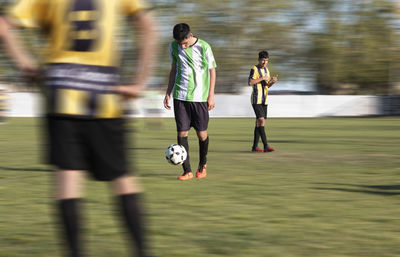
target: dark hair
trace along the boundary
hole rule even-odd
[[[190,33],[190,28],[188,24],[184,23],[178,23],[180,24],[176,24],[173,29],[173,38],[178,41],[178,42],[183,40],[187,38],[189,38],[188,37]]]
[[[269,55],[267,51],[263,51],[259,52],[258,56],[259,54],[259,59],[268,58],[269,58]]]

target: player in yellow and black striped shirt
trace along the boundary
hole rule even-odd
[[[47,98],[47,119],[50,154],[50,163],[56,166],[57,172],[56,198],[58,202],[59,212],[65,231],[66,241],[72,257],[81,256],[80,220],[79,215],[81,192],[80,188],[84,175],[84,171],[88,171],[96,180],[113,181],[114,193],[120,197],[121,213],[136,244],[136,256],[147,257],[140,218],[140,208],[137,201],[139,190],[136,180],[128,174],[124,133],[125,129],[122,117],[123,97],[137,97],[146,80],[156,42],[152,15],[147,11],[148,7],[140,0],[19,0],[10,10],[6,18],[0,17],[0,37],[9,53],[20,69],[28,75],[38,74],[36,64],[25,52],[13,33],[12,26],[41,29],[46,32],[48,40],[45,70],[45,89]],[[137,27],[142,37],[138,41],[140,45],[138,75],[132,85],[120,86],[117,70],[119,63],[116,40],[118,34],[119,22],[129,16],[133,26]]]
[[[267,105],[268,88],[278,81],[278,75],[271,77],[267,66],[269,59],[269,55],[267,51],[259,52],[258,64],[253,66],[250,71],[250,74],[248,80],[248,84],[253,88],[252,92],[251,99],[252,106],[256,115],[256,120],[254,132],[254,139],[252,149],[253,152],[269,152],[274,151],[274,148],[270,147],[267,142],[267,137],[265,131],[265,120],[267,117],[267,111],[268,103]],[[264,149],[258,148],[258,143],[260,136],[264,145]]]

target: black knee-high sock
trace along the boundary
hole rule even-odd
[[[58,205],[59,209],[64,232],[64,236],[68,245],[70,255],[67,256],[76,257],[82,256],[81,242],[80,233],[80,226],[79,203],[79,199],[64,199],[58,201]]]
[[[206,164],[207,162],[207,157],[209,141],[209,137],[208,137],[203,141],[199,140],[199,166],[202,166]]]
[[[260,136],[259,130],[258,127],[255,127],[254,131],[254,135],[253,146],[252,148],[255,150],[257,148]]]
[[[267,138],[265,131],[265,127],[263,126],[259,126],[261,127],[257,127],[259,128],[259,132],[264,146],[264,149],[268,147]]]
[[[181,137],[177,136],[178,144],[179,144],[184,146],[187,152],[187,158],[185,162],[182,165],[184,173],[184,174],[190,172],[191,170],[191,168],[189,156],[189,150],[188,137]]]
[[[128,229],[130,233],[136,244],[137,256],[141,257],[145,256],[145,247],[143,227],[143,221],[141,213],[141,209],[139,203],[139,198],[138,194],[123,194],[125,195],[120,195],[122,214]]]

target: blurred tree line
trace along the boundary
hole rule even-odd
[[[172,39],[172,28],[176,23],[185,22],[191,26],[194,35],[205,40],[211,44],[217,63],[217,92],[230,93],[240,92],[247,84],[247,79],[251,66],[257,63],[257,53],[261,50],[268,50],[270,54],[270,71],[274,74],[279,74],[280,81],[290,83],[295,91],[304,80],[311,83],[316,93],[323,94],[378,94],[387,95],[400,94],[400,5],[398,0],[288,0],[284,1],[260,0],[204,0],[200,1],[160,0],[152,0],[161,36],[159,40],[160,49],[156,59],[154,76],[151,83],[154,88],[166,88],[170,65],[168,46]],[[122,30],[123,70],[125,81],[134,72],[136,50],[133,45],[141,38],[134,37],[136,31],[126,25]],[[0,74],[14,74],[2,54],[0,64]],[[38,48],[44,43],[39,40],[31,40],[29,45]],[[16,0],[0,0],[1,6]]]

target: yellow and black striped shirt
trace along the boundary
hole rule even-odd
[[[251,98],[251,103],[254,104],[262,104],[267,105],[268,87],[267,82],[264,80],[256,84],[250,86],[253,88]],[[254,65],[251,69],[250,71],[249,80],[251,79],[255,80],[260,78],[264,76],[270,76],[270,74],[268,68],[260,68],[256,65]]]
[[[132,15],[146,8],[139,0],[21,0],[9,11],[9,18],[15,25],[30,28],[38,28],[48,31],[49,43],[47,47],[46,59],[48,64],[46,76],[46,80],[49,112],[50,114],[89,118],[114,118],[121,117],[123,113],[122,106],[122,97],[114,91],[113,87],[119,83],[119,79],[116,68],[119,64],[119,56],[117,52],[116,38],[120,26],[121,16]]]

